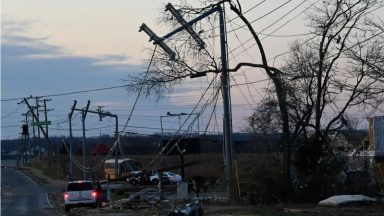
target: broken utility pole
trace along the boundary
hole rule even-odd
[[[166,7],[166,11],[170,11],[182,26],[174,30],[160,38],[144,23],[140,26],[139,31],[143,31],[150,37],[150,41],[154,41],[153,43],[158,45],[169,55],[171,60],[175,59],[175,54],[164,42],[164,40],[185,29],[192,37],[198,45],[199,49],[203,49],[205,45],[204,41],[196,34],[192,27],[192,25],[214,13],[218,12],[220,19],[220,33],[221,55],[221,64],[222,68],[221,79],[222,92],[224,112],[223,126],[224,140],[225,147],[223,150],[225,154],[225,169],[226,191],[229,200],[234,199],[234,192],[233,188],[234,184],[233,171],[233,158],[234,156],[232,144],[232,135],[231,104],[229,76],[227,68],[228,68],[227,53],[227,45],[225,16],[223,8],[218,4],[197,17],[188,22],[183,19],[182,15],[169,3]]]

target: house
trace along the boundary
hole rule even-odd
[[[90,150],[90,154],[93,156],[102,156],[106,155],[110,152],[110,148],[105,145],[105,144],[100,143],[95,146],[95,147]]]

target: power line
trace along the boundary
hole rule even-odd
[[[260,20],[265,17],[278,10],[289,3],[290,2],[293,0],[289,0],[285,2],[272,10],[261,16],[252,21],[250,21],[250,25],[251,24],[259,20]],[[230,33],[239,29],[241,29],[247,26],[246,25],[245,23],[244,25],[240,26],[237,28],[233,29],[229,31],[226,32],[229,33]],[[218,36],[220,35],[215,35]]]
[[[76,91],[68,92],[64,93],[52,94],[37,96],[38,97],[54,97],[70,95],[77,94],[92,92],[99,91],[109,90],[113,89],[122,88],[132,87],[136,85],[137,84],[125,84],[127,85],[123,85],[108,87],[93,89]],[[18,98],[2,99],[1,102],[15,101],[19,100],[23,100],[25,97],[20,97]]]
[[[261,34],[262,33],[269,28],[273,26],[277,23],[283,19],[291,13],[300,7],[303,3],[307,1],[308,0],[304,0],[297,5],[274,22],[266,27],[264,29],[257,33],[257,34]],[[318,2],[315,2],[308,7],[306,8],[298,14],[270,33],[269,34],[265,34],[265,37],[262,38],[261,41],[268,37],[270,35],[283,27],[296,18],[306,11],[316,3]],[[236,50],[241,47],[242,47],[246,50],[252,47],[256,42],[253,43],[245,49],[244,46],[247,43],[253,39],[255,38],[251,37],[242,43],[238,46],[233,49],[232,48],[232,52]],[[236,57],[246,51],[243,51],[238,53],[237,54],[233,56]],[[308,33],[304,33],[306,34],[301,34],[301,36],[310,34]],[[235,30],[237,29],[233,29],[231,30]]]
[[[292,51],[288,49],[289,50],[287,50],[268,59],[269,62],[271,60],[274,59],[276,60],[276,58],[287,54],[292,52]],[[304,41],[305,42],[300,43],[300,45],[303,45],[307,43],[313,39],[317,37],[317,35],[315,35],[311,37]],[[366,14],[368,14],[372,13],[377,10],[384,7],[384,4],[372,10],[367,12]],[[366,40],[362,42],[368,41]],[[357,46],[359,44],[358,42]],[[380,34],[383,32],[379,33]]]
[[[262,40],[264,40],[266,37],[271,36],[272,36],[272,34],[279,30],[283,27],[287,25],[287,24],[301,15],[315,5],[318,1],[319,0],[317,0],[302,11],[287,21],[277,28],[271,32],[267,34],[266,35]],[[303,33],[305,34],[301,34],[300,36],[308,35],[312,33]]]
[[[17,112],[22,108],[22,106],[18,104],[17,108],[14,110],[10,112],[4,116],[1,117],[1,119],[3,119],[7,118],[12,115],[13,115]]]

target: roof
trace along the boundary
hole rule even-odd
[[[104,144],[97,144],[97,146],[95,148],[91,149],[90,153],[93,154],[105,154],[109,153],[110,149],[109,147],[108,147]]]

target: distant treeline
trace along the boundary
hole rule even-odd
[[[251,133],[234,133],[233,136],[234,150],[237,152],[263,152],[267,151],[272,152],[281,151],[283,147],[281,139],[281,134],[271,134],[266,137]],[[146,154],[158,153],[165,141],[171,139],[179,139],[174,137],[163,137],[157,134],[151,135],[140,135],[132,134],[121,137],[120,144],[125,155]],[[200,141],[192,145],[199,145],[199,151],[203,153],[213,153],[222,151],[223,139],[222,135],[218,134],[219,135],[208,135],[192,136]],[[86,151],[88,152],[98,144],[104,144],[109,147],[112,147],[115,140],[115,138],[108,135],[102,135],[104,136],[86,138]],[[69,147],[69,137],[50,137],[52,148],[54,152],[59,152],[63,154],[67,153],[64,143]],[[1,140],[1,148],[2,154],[17,150],[19,146],[24,142],[20,139],[15,139],[11,140]],[[366,136],[367,131],[361,130],[345,132],[350,139],[348,140],[357,144]],[[82,151],[83,141],[82,137],[74,137],[72,140],[72,145],[74,149],[73,153],[81,155]],[[30,140],[30,145],[33,150],[35,145],[37,150],[40,148],[36,138],[35,143],[32,138]],[[47,139],[41,138],[40,143],[43,149],[47,149]]]

